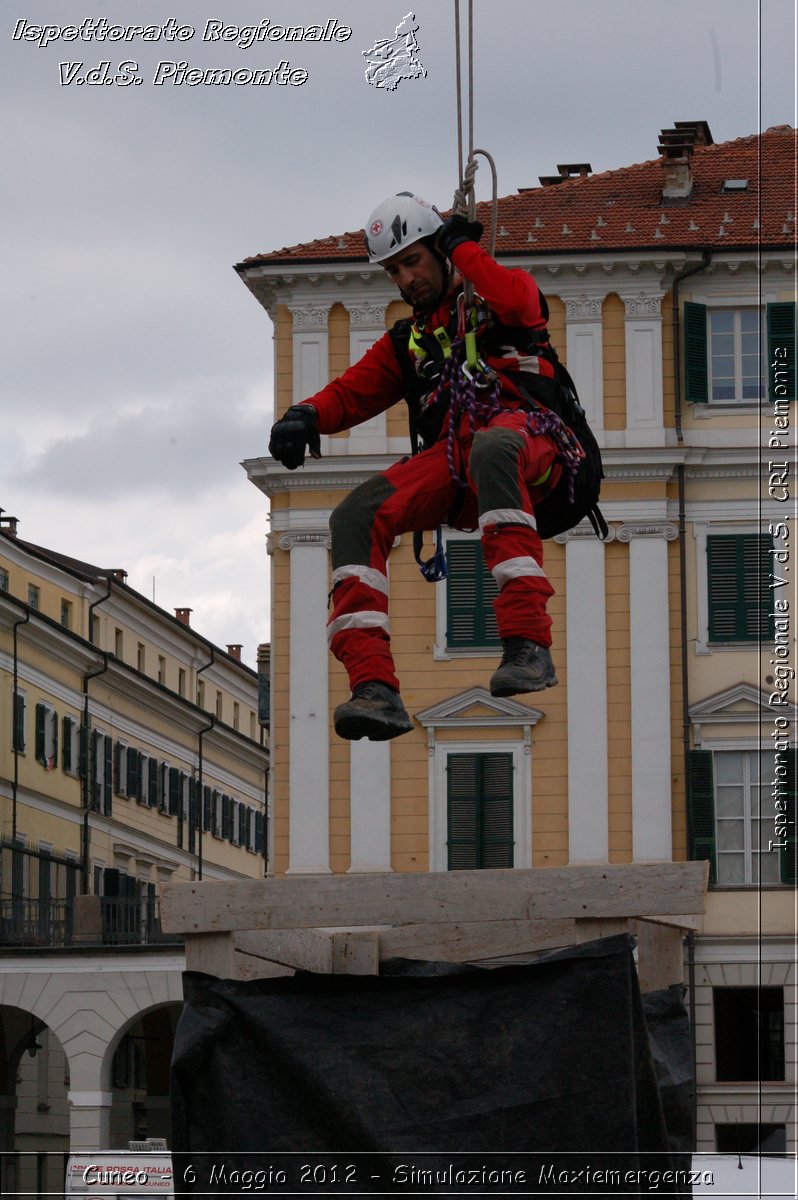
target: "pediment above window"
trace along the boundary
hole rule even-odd
[[[710,728],[706,731],[711,739],[723,736],[722,726],[751,726],[751,732],[755,737],[762,726],[767,731],[775,718],[787,719],[788,724],[794,722],[798,710],[793,703],[772,703],[772,697],[785,698],[782,691],[763,691],[749,684],[739,683],[689,707],[689,715],[695,729],[697,743],[702,741],[702,725]]]
[[[515,727],[523,732],[525,744],[529,744],[531,727],[546,716],[543,712],[513,699],[493,697],[485,687],[476,686],[414,714],[415,718],[427,731],[430,749],[434,746],[436,731],[447,729],[461,730]]]

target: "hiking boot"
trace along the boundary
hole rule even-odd
[[[549,649],[530,640],[517,637],[512,637],[504,640],[504,654],[500,665],[494,673],[490,682],[490,691],[493,696],[504,697],[527,692],[541,691],[558,683]]]
[[[355,686],[350,700],[337,706],[334,713],[334,728],[339,737],[351,740],[366,738],[375,741],[388,740],[413,730],[413,724],[397,691],[387,685],[377,681],[369,681]]]

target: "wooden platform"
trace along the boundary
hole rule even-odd
[[[657,990],[682,981],[682,935],[698,927],[704,908],[708,863],[689,862],[532,869],[360,875],[300,875],[248,881],[169,884],[162,888],[161,917],[163,931],[186,935],[187,970],[240,980],[292,974],[297,969],[329,973],[377,974],[381,959],[400,957],[452,962],[496,964],[527,960],[542,952],[629,931],[638,937],[638,973],[643,991]]]

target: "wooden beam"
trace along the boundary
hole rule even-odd
[[[333,951],[332,973],[359,975],[379,975],[379,934],[374,931],[348,931],[334,934],[332,939]]]
[[[164,885],[161,900],[162,929],[171,933],[218,932],[237,930],[368,926],[438,922],[528,920],[532,919],[630,917],[663,914],[694,914],[703,912],[708,863],[701,862],[564,867],[560,868],[361,875],[310,875],[230,882],[210,881]]]
[[[682,983],[684,974],[682,930],[642,920],[637,921],[638,956],[637,969],[641,993],[664,990],[673,985]]]
[[[566,918],[558,920],[457,922],[398,926],[380,931],[380,959],[401,957],[443,962],[468,962],[508,955],[521,955],[571,944],[575,939],[575,921]]]

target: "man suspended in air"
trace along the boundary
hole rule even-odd
[[[335,730],[344,739],[388,740],[414,728],[401,698],[390,645],[387,557],[397,535],[448,526],[480,530],[484,559],[499,588],[494,606],[504,654],[489,683],[493,696],[541,691],[558,683],[551,655],[551,622],[546,606],[553,589],[543,570],[543,551],[534,511],[569,471],[574,472],[584,452],[564,423],[534,397],[553,387],[558,362],[548,343],[546,300],[527,271],[503,267],[478,245],[483,226],[456,214],[443,221],[436,208],[408,191],[387,199],[372,212],[364,233],[370,263],[380,263],[414,313],[387,332],[341,376],[289,411],[272,427],[269,453],[291,470],[303,464],[306,452],[320,458],[320,434],[334,434],[368,420],[407,398],[423,448],[356,487],[331,515],[333,586],[328,638],[331,651],[347,670],[353,695],[334,711]],[[463,303],[464,280],[473,284],[474,302],[467,310]]]

